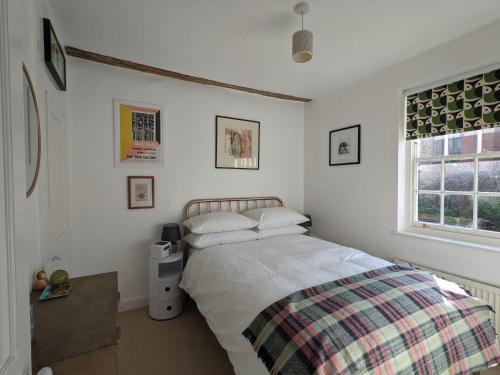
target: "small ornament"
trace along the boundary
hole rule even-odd
[[[60,286],[68,282],[69,278],[69,277],[68,273],[64,270],[57,270],[52,273],[52,274],[50,278],[50,282],[52,286],[53,289],[57,289]]]
[[[36,291],[42,290],[43,289],[47,286],[49,285],[49,281],[47,277],[47,274],[42,270],[35,275],[36,280],[34,282],[33,286]]]

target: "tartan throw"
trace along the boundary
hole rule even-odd
[[[500,354],[496,345],[496,333],[488,317],[492,308],[480,300],[470,296],[455,284],[436,277],[426,272],[399,265],[392,265],[299,291],[272,304],[259,314],[243,333],[249,341],[271,374],[316,374],[321,375],[346,374],[466,374],[493,366],[500,361]]]

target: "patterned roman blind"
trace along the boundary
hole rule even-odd
[[[423,137],[430,137],[488,128],[500,127],[500,68],[489,72],[430,89],[406,97],[406,109],[407,113],[406,124],[406,140],[411,140]]]

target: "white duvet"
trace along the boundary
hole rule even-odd
[[[369,255],[361,251],[303,235],[287,235],[260,240],[215,246],[193,252],[184,271],[180,286],[196,301],[198,308],[206,319],[209,326],[228,355],[237,375],[262,375],[269,374],[251,346],[241,333],[261,311],[274,302],[299,290],[356,274],[390,265],[387,261]]]

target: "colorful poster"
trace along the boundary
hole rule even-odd
[[[120,166],[129,165],[138,166],[143,165],[147,166],[158,165],[163,165],[163,149],[162,128],[163,112],[162,107],[155,105],[128,101],[118,100],[115,99],[114,103],[115,121],[115,166]]]

